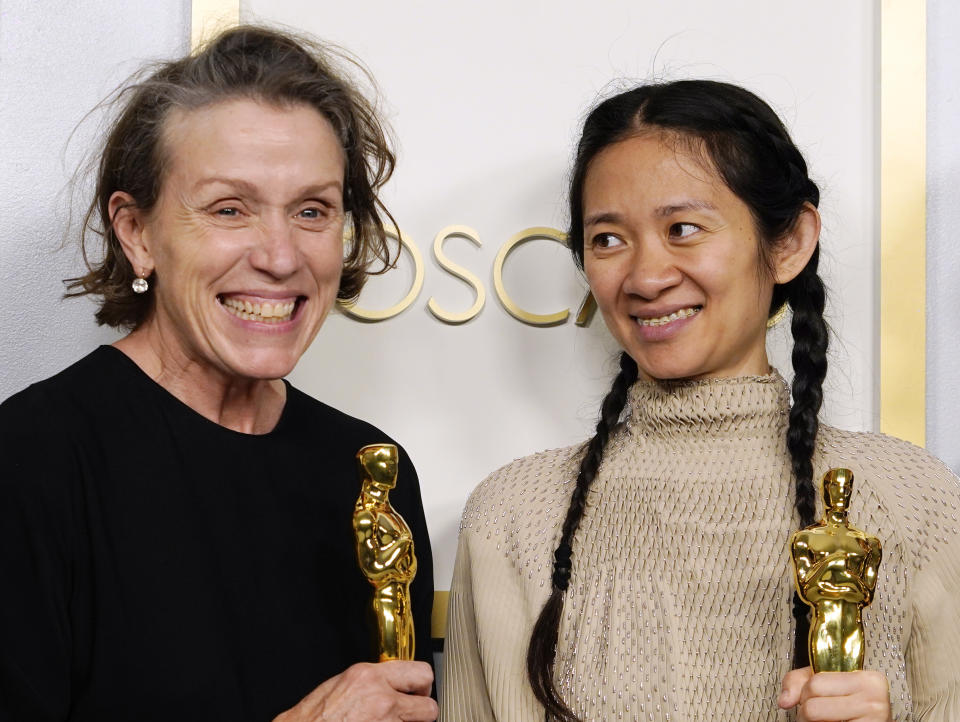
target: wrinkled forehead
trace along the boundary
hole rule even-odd
[[[195,144],[195,136],[199,133],[210,135],[210,131],[219,128],[227,133],[238,130],[230,119],[233,110],[245,107],[254,107],[272,113],[283,114],[304,111],[314,114],[320,125],[331,133],[342,159],[346,162],[347,154],[337,129],[331,119],[308,103],[299,101],[274,100],[240,94],[216,98],[193,106],[173,105],[164,115],[158,136],[157,156],[159,161],[159,173],[164,176],[181,152],[189,152]]]

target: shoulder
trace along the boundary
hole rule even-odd
[[[461,523],[461,531],[474,526],[490,523],[491,518],[503,518],[518,512],[528,515],[538,509],[549,509],[560,506],[564,509],[576,477],[582,444],[564,448],[546,450],[512,461],[490,474],[472,492],[466,504]]]
[[[908,489],[917,486],[929,489],[938,488],[955,493],[960,487],[957,476],[941,461],[924,449],[902,439],[878,433],[845,431],[824,425],[817,444],[829,467],[842,466],[846,458],[848,464],[857,466],[853,470],[856,478],[857,470],[866,479],[895,488]]]
[[[320,401],[287,383],[289,420],[299,425],[308,424],[312,434],[321,429],[324,435],[336,439],[337,443],[350,444],[358,444],[357,449],[367,444],[382,443],[397,443],[395,439],[373,424],[353,416]]]
[[[111,350],[107,347],[100,347],[62,371],[46,379],[33,384],[5,400],[0,406],[0,420],[5,423],[17,417],[24,421],[39,420],[38,414],[59,409],[64,409],[77,405],[78,398],[92,393],[105,382],[111,379]]]
[[[65,514],[69,511],[71,491],[75,489],[83,451],[91,446],[91,438],[102,421],[109,413],[100,402],[112,383],[110,351],[102,347],[55,375],[33,384],[0,403],[0,511],[35,520],[44,514],[43,509]]]
[[[824,461],[821,472],[833,467],[847,467],[854,472],[854,496],[864,499],[858,515],[882,530],[885,524],[894,526],[888,531],[909,542],[916,554],[915,560],[918,564],[948,538],[957,536],[957,510],[960,505],[960,480],[944,463],[922,448],[901,439],[877,433],[845,431],[825,426],[817,445]]]
[[[418,508],[422,506],[417,473],[413,463],[403,446],[396,439],[373,424],[346,413],[314,398],[287,383],[287,406],[281,419],[282,429],[278,429],[285,440],[300,449],[307,450],[312,459],[321,459],[327,469],[337,468],[355,476],[356,454],[362,447],[373,444],[392,444],[397,446],[399,454],[399,480],[409,479],[409,483],[399,483],[393,497],[403,505],[406,498]]]
[[[64,370],[17,393],[0,403],[0,437],[3,441],[4,456],[36,446],[51,448],[55,445],[62,447],[64,440],[78,436],[94,424],[94,418],[108,413],[110,395],[124,396],[123,390],[119,389],[122,364],[118,351],[109,347],[101,346]]]

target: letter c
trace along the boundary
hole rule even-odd
[[[526,311],[519,307],[510,297],[506,291],[503,280],[503,267],[509,254],[518,246],[530,241],[542,239],[553,240],[566,246],[566,235],[559,230],[547,227],[531,227],[519,232],[513,236],[501,247],[496,258],[493,271],[495,291],[500,301],[509,314],[526,324],[543,327],[561,324],[566,321],[570,313],[569,309],[549,314],[537,314]]]

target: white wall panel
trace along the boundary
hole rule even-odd
[[[960,93],[956,82],[960,74],[960,56],[957,52],[956,39],[960,29],[960,5],[949,0],[932,0],[928,2],[927,177],[927,445],[931,452],[943,459],[955,472],[960,473],[960,417],[957,412],[960,401],[960,365],[956,342],[960,332],[957,310],[960,306],[960,239],[960,203],[956,200],[960,181]]]
[[[94,304],[86,300],[61,301],[63,278],[80,275],[83,268],[74,245],[60,252],[70,209],[67,185],[79,161],[92,147],[102,115],[95,111],[81,125],[81,120],[128,75],[145,62],[186,52],[189,33],[189,0],[144,1],[88,0],[81,2],[4,0],[0,19],[0,203],[0,399],[66,367],[101,343],[113,341],[117,334],[94,325]]]

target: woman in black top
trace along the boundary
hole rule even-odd
[[[366,610],[371,590],[357,568],[350,518],[359,489],[354,457],[360,446],[390,440],[376,428],[309,398],[283,381],[315,336],[335,300],[356,297],[373,258],[388,258],[378,190],[390,175],[394,161],[371,105],[331,68],[325,51],[304,40],[253,27],[224,32],[197,55],[168,63],[123,92],[124,107],[106,139],[87,225],[104,239],[86,275],[69,283],[71,294],[99,296],[98,322],[131,331],[111,347],[102,347],[60,374],[25,390],[0,406],[0,544],[0,720],[189,720],[435,719],[431,666],[421,661],[374,665]],[[413,529],[420,565],[413,589],[419,659],[428,660],[432,565],[416,474],[403,455],[394,503]],[[354,238],[345,252],[342,238],[348,221]]]

